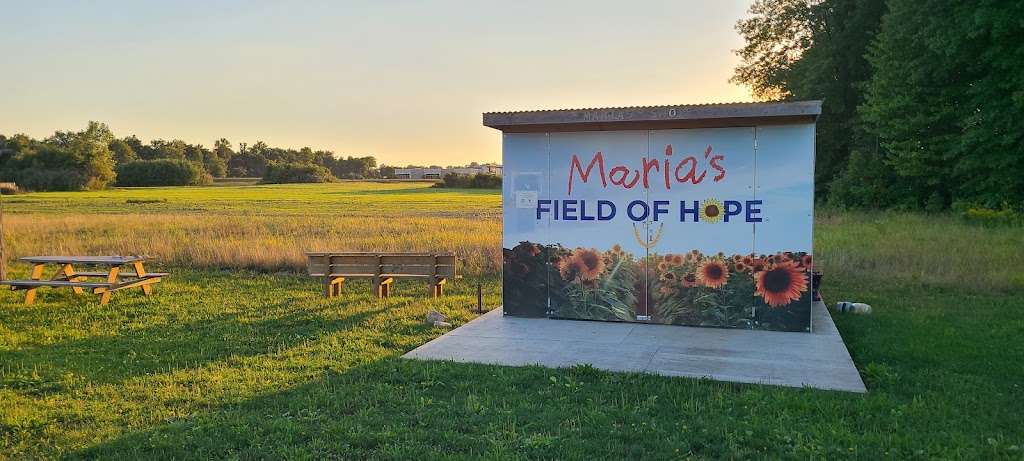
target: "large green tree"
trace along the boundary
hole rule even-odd
[[[884,0],[756,0],[750,8],[753,17],[739,22],[736,30],[746,39],[746,46],[736,52],[742,58],[731,81],[748,86],[754,96],[760,99],[804,100],[819,99],[825,101],[817,128],[816,195],[824,200],[832,181],[846,169],[852,150],[872,144],[874,138],[865,132],[857,114],[857,108],[863,101],[863,87],[871,75],[871,67],[865,56],[877,30],[885,7]]]
[[[876,44],[868,55],[876,70],[868,86],[863,115],[880,138],[889,164],[908,181],[918,202],[961,199],[994,207],[1006,202],[1020,206],[1024,201],[1024,163],[1020,148],[1024,141],[1020,124],[1024,116],[1024,48],[1024,3],[991,0],[950,2],[937,0],[889,0],[889,8]]]
[[[731,82],[746,85],[756,100],[780,100],[792,95],[789,78],[792,67],[803,55],[813,42],[812,36],[811,13],[812,0],[755,0],[749,9],[752,18],[739,21],[736,26],[736,30],[746,41],[745,47],[735,51],[742,61],[735,69]]]
[[[14,151],[14,156],[0,171],[2,179],[15,181],[22,187],[33,190],[61,190],[104,189],[115,177],[113,155],[108,146],[115,138],[107,125],[98,122],[90,121],[85,129],[78,132],[60,131],[40,142],[23,135],[15,135],[4,143]]]

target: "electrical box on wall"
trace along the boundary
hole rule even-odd
[[[503,302],[505,315],[796,331],[810,331],[815,121],[821,110],[821,101],[491,113],[484,114],[484,125],[503,131]]]

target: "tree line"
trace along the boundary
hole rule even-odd
[[[816,197],[823,203],[842,207],[940,210],[968,206],[1020,210],[1024,204],[1024,128],[1024,20],[1024,2],[989,0],[954,2],[942,0],[755,0],[750,8],[753,17],[738,22],[736,29],[747,42],[737,53],[742,60],[730,81],[748,86],[757,100],[824,100],[817,128]]]
[[[90,121],[85,129],[78,131],[58,131],[43,140],[36,140],[24,134],[0,135],[0,146],[10,157],[0,168],[0,181],[16,182],[20,188],[40,191],[95,190],[111,186],[197,185],[209,183],[212,178],[235,177],[261,177],[266,182],[322,182],[343,179],[394,177],[394,167],[379,165],[374,157],[336,157],[333,152],[324,150],[275,148],[261,141],[251,144],[241,143],[236,147],[224,137],[215,141],[212,149],[178,140],[167,141],[159,139],[144,143],[135,136],[117,138],[105,123]]]

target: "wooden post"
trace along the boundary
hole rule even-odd
[[[330,254],[326,254],[323,256],[324,262],[324,274],[323,278],[324,290],[325,294],[328,299],[332,298],[334,295],[334,288],[333,281],[331,277],[331,258]]]
[[[433,253],[432,257],[433,261],[432,260],[431,274],[429,277],[428,284],[432,297],[436,299],[439,295],[438,290],[439,286],[437,283],[438,281],[436,276],[437,272],[437,261],[438,255]]]
[[[3,197],[2,189],[8,186],[15,187],[14,183],[0,183],[0,281],[7,280],[6,254],[4,244],[3,225],[2,195]]]

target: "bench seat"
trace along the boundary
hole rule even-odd
[[[84,282],[61,280],[6,280],[0,282],[0,284],[6,285],[10,285],[15,289],[22,287],[68,287],[91,288],[109,287],[113,285],[105,282]]]
[[[93,272],[85,271],[83,272],[73,272],[75,277],[81,276],[88,277],[106,277],[108,274],[108,272]],[[118,278],[139,278],[136,273],[128,272],[118,272]],[[167,273],[153,273],[147,272],[144,277],[164,277],[170,275]]]

